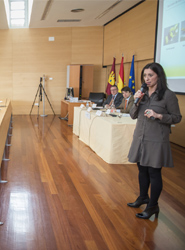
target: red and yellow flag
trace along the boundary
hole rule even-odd
[[[111,94],[110,87],[113,85],[115,85],[116,78],[115,69],[115,59],[116,61],[115,57],[114,57],[112,66],[109,77],[107,86],[106,91],[106,92],[109,96]]]
[[[120,66],[119,77],[117,85],[118,89],[118,93],[119,91],[121,94],[121,89],[127,85],[125,85],[124,72],[124,58],[122,55],[122,58]]]

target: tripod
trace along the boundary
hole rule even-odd
[[[54,115],[55,115],[55,113],[50,102],[45,90],[42,84],[42,76],[40,79],[40,83],[37,90],[34,101],[33,102],[30,112],[30,116],[32,111],[32,110],[34,106],[36,98],[37,98],[38,92],[39,94],[38,105],[38,109],[37,118],[38,120],[39,112],[40,102],[42,102],[42,92],[44,92],[44,96],[45,95],[52,110]]]

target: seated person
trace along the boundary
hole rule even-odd
[[[103,104],[104,107],[108,109],[109,107],[110,109],[113,102],[115,107],[116,108],[121,105],[123,97],[121,93],[118,93],[118,89],[116,85],[112,85],[110,89],[111,93]]]
[[[129,113],[130,110],[134,102],[134,98],[132,94],[132,92],[130,88],[126,86],[127,87],[124,87],[121,89],[123,96],[122,102],[120,106],[116,109],[120,109],[121,113]]]

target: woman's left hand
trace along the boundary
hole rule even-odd
[[[154,117],[156,119],[160,119],[161,120],[162,119],[162,115],[155,112],[151,109],[146,109],[144,113],[144,117],[145,116],[149,118]]]

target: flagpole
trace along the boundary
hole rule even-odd
[[[115,84],[116,79],[115,68],[115,64],[116,58],[114,55],[113,60],[113,61],[111,69],[108,80],[108,83],[106,88],[106,92],[109,96],[111,94],[110,87]]]
[[[119,73],[117,86],[118,88],[118,92],[121,93],[121,91],[124,86],[124,64],[123,63],[124,57],[122,52],[122,56],[121,60]]]
[[[129,85],[128,85],[132,91],[133,95],[135,94],[135,80],[134,65],[134,58],[135,54],[134,56],[133,54],[132,59],[130,71],[129,81]]]

